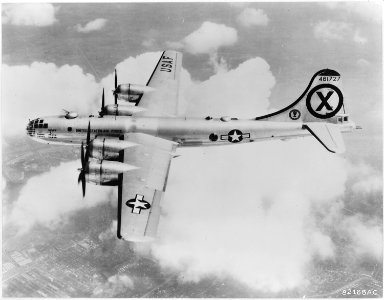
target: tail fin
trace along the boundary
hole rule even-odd
[[[344,109],[343,96],[341,89],[341,85],[340,74],[333,70],[325,69],[315,73],[306,89],[298,99],[286,107],[273,113],[257,117],[256,120],[263,120],[283,122],[287,121],[308,122],[327,122],[336,123],[337,118],[335,116],[339,113],[341,109]]]
[[[353,123],[349,122],[348,117],[345,113],[344,104],[344,99],[341,86],[340,74],[334,70],[324,69],[315,73],[306,89],[298,99],[286,107],[278,111],[262,116],[256,118],[256,120],[260,120],[280,122],[298,122],[303,123],[303,128],[309,131],[328,151],[333,152],[340,153],[344,151],[344,143],[341,134],[342,127],[335,124],[347,125],[345,123],[350,124],[349,128],[354,127]],[[342,131],[347,131],[344,127]]]

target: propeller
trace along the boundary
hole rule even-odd
[[[117,86],[117,72],[115,68],[115,88],[114,92],[115,106],[117,103],[117,92],[116,94]]]
[[[84,145],[82,141],[81,146],[81,168],[79,169],[80,173],[78,177],[78,185],[81,181],[82,187],[83,197],[85,197],[86,187],[86,180],[85,176],[88,171],[89,155],[89,151],[88,146],[90,142],[90,121],[88,125],[86,144],[86,150],[84,155]]]
[[[105,101],[104,94],[104,87],[103,89],[102,98],[101,111],[99,113],[100,117],[102,117],[104,112]]]

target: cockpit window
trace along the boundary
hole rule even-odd
[[[44,128],[48,128],[48,124],[46,122],[44,125]]]

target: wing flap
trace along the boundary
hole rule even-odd
[[[339,128],[337,125],[328,123],[310,122],[312,123],[307,123],[303,125],[303,128],[308,130],[328,151],[335,153],[343,153],[345,150],[345,146],[344,141]]]

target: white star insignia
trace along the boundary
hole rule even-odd
[[[236,131],[231,135],[230,135],[232,139],[232,141],[239,141],[240,139],[238,138],[242,135],[238,135]]]

